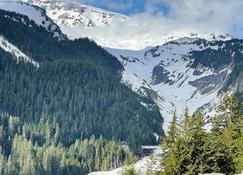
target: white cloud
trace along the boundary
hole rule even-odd
[[[177,29],[190,30],[195,30],[207,32],[227,32],[232,33],[232,29],[235,24],[242,25],[243,21],[243,0],[155,0],[155,1],[167,4],[170,8],[169,12],[166,17],[162,15],[161,19],[165,18],[170,21],[171,21],[172,25],[171,29],[173,30],[174,26],[177,26]],[[148,1],[148,5],[152,2]]]
[[[107,44],[105,45],[113,45],[116,47],[139,47],[141,48],[147,45],[155,45],[162,42],[162,37],[170,33],[188,33],[192,32],[205,33],[213,33],[217,34],[222,33],[228,33],[233,36],[241,34],[243,35],[243,31],[241,32],[243,28],[243,0],[148,0],[147,3],[145,12],[131,16],[127,22],[120,24],[113,25],[104,30],[99,31],[99,40],[105,37]],[[170,9],[167,14],[158,11],[157,5],[162,3]]]

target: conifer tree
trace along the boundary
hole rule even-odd
[[[186,138],[185,139],[185,140],[190,141],[192,136],[192,130],[193,126],[192,121],[192,116],[190,116],[189,111],[189,110],[190,109],[186,108],[182,119],[180,123],[179,129],[181,133],[182,137]]]
[[[198,110],[195,115],[192,119],[192,126],[193,124],[192,131],[192,139],[188,146],[188,149],[190,149],[192,153],[191,155],[189,168],[188,169],[189,174],[197,174],[202,173],[204,172],[206,168],[204,163],[205,157],[205,142],[207,141],[206,138],[206,133],[204,127],[205,125],[204,118],[200,110]]]
[[[164,173],[174,175],[181,174],[186,171],[188,162],[191,152],[188,148],[190,139],[191,139],[190,133],[191,133],[190,129],[192,129],[191,116],[190,116],[187,108],[186,108],[184,116],[182,120],[179,125],[177,122],[177,118],[175,112],[173,115],[173,119],[171,124],[170,125],[167,138],[166,137],[163,143],[162,142],[162,147],[164,151],[164,156],[162,164],[164,167]]]
[[[125,168],[122,170],[122,175],[139,175],[139,171],[138,173],[133,166],[129,166]]]
[[[235,96],[227,94],[226,94],[220,102],[217,108],[217,113],[218,111],[220,115],[217,116],[217,124],[223,129],[227,127],[228,125],[232,123],[232,124],[236,125],[236,128],[239,129],[243,127],[241,121],[241,117],[240,106]]]
[[[236,150],[237,148],[236,153],[237,153],[234,158],[235,168],[236,168],[236,172],[239,173],[243,171],[243,130],[242,130],[240,138],[237,140],[235,144],[236,144]]]
[[[175,141],[179,134],[179,131],[178,124],[176,111],[174,111],[172,121],[169,125],[167,134],[166,135],[163,139],[162,145],[164,152],[165,154],[166,152],[166,150],[170,150]]]

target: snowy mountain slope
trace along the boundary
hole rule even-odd
[[[112,12],[107,11],[97,8],[81,4],[61,1],[55,0],[49,1],[51,0],[23,0],[24,2],[36,5],[46,10],[47,14],[55,23],[59,25],[63,33],[67,34],[70,39],[74,39],[84,37],[88,37],[95,40],[97,42],[102,45],[105,45],[105,43],[100,42],[104,36],[97,36],[97,32],[104,31],[107,27],[111,27],[118,24],[122,23],[128,19],[127,16]]]
[[[52,32],[54,37],[56,37],[60,39],[64,39],[66,36],[62,33],[60,29],[46,14],[45,10],[41,9],[40,7],[31,5],[26,3],[21,2],[9,1],[0,1],[0,9],[13,12],[27,16],[30,20],[32,20],[39,26],[40,26],[44,27],[47,31]],[[26,23],[22,20],[22,22],[22,23]]]
[[[164,129],[166,130],[171,119],[173,111],[176,110],[179,115],[182,115],[187,106],[192,114],[194,112],[200,107],[207,105],[208,112],[212,110],[211,108],[219,100],[220,91],[225,85],[234,66],[234,52],[228,48],[224,42],[211,41],[193,38],[181,38],[153,48],[149,48],[139,51],[135,51],[112,49],[106,49],[112,54],[119,58],[123,65],[125,70],[123,73],[123,82],[127,84],[135,91],[143,95],[149,95],[153,97],[155,101],[161,109],[161,113],[165,120]]]
[[[15,46],[9,42],[2,36],[0,36],[0,48],[7,52],[11,54],[16,58],[17,62],[17,63],[22,62],[31,64],[37,68],[39,68],[39,66],[40,66],[38,62],[34,61],[34,59],[30,58],[22,52]]]

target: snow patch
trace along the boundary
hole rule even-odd
[[[12,54],[13,55],[14,55],[17,61],[17,63],[22,62],[32,64],[34,67],[39,68],[39,63],[30,58],[22,52],[15,46],[9,42],[2,36],[0,36],[0,48],[1,48],[5,51]]]

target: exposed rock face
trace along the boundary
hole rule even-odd
[[[188,83],[193,86],[196,87],[200,94],[204,95],[213,91],[213,90],[219,88],[222,83],[223,82],[227,79],[227,75],[228,75],[227,69],[223,70],[217,70],[211,75],[210,75],[197,79],[193,81],[189,81]]]
[[[169,80],[169,76],[170,72],[165,69],[162,63],[160,64],[159,64],[153,68],[152,77],[152,84],[155,85],[162,83],[167,83],[172,81]]]

